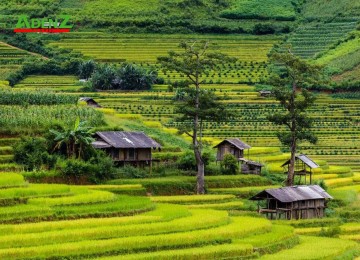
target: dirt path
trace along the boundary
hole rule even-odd
[[[0,41],[0,44],[13,48],[18,50],[25,51],[30,54],[36,56],[40,57],[44,59],[49,60],[49,58],[37,53],[32,52],[28,51],[25,50],[9,44],[5,42]]]

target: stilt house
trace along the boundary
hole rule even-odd
[[[251,147],[251,146],[245,143],[239,139],[237,138],[234,138],[230,139],[225,139],[213,148],[217,148],[217,154],[216,159],[217,161],[221,161],[223,160],[225,155],[228,154],[232,154],[241,164],[241,173],[250,174],[259,174],[261,173],[261,169],[263,165],[257,162],[249,160],[250,159],[245,159],[245,150],[248,150],[248,156],[246,157],[249,157],[249,151]]]
[[[265,200],[265,206],[261,207],[259,202],[258,205],[258,212],[264,214],[271,219],[301,219],[320,218],[324,217],[327,200],[332,199],[330,195],[318,185],[311,185],[307,186],[304,185],[300,186],[285,187],[276,189],[267,189],[250,198],[250,200],[260,201]]]
[[[153,161],[157,161],[152,158],[152,150],[159,149],[161,148],[161,145],[151,138],[146,135],[142,132],[134,132],[112,131],[106,132],[97,132],[95,136],[96,142],[95,140],[92,144],[94,148],[103,150],[110,155],[114,162],[119,165],[123,165],[128,164],[135,166],[151,166]]]
[[[221,161],[224,159],[224,155],[228,153],[229,153],[235,156],[238,160],[242,158],[244,158],[244,150],[248,150],[252,147],[250,146],[239,139],[237,138],[233,138],[231,139],[226,139],[219,143],[218,145],[214,146],[214,148],[217,148],[217,155],[216,159],[217,161]]]

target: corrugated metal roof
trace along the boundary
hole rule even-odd
[[[219,143],[218,145],[214,146],[214,148],[218,148],[217,147],[225,142],[228,142],[235,146],[239,149],[243,150],[244,149],[249,149],[252,147],[242,141],[238,138],[233,138],[231,139],[226,139]]]
[[[259,162],[254,161],[245,159],[246,158],[239,158],[239,161],[245,162],[247,164],[252,165],[259,166],[263,167],[264,165]]]
[[[311,159],[307,156],[303,154],[299,154],[301,155],[296,155],[295,158],[300,160],[304,162],[306,165],[312,169],[317,168],[320,166],[317,164]],[[290,163],[290,160],[286,161],[283,165],[280,166],[282,167]]]
[[[115,148],[153,148],[153,149],[157,148],[161,148],[161,145],[146,135],[142,132],[134,132],[112,131],[108,131],[106,132],[96,132],[96,133],[102,140],[110,145]]]
[[[92,146],[95,148],[99,149],[104,148],[108,148],[112,147],[111,145],[105,142],[101,141],[94,141],[93,143],[92,141]]]
[[[286,187],[275,189],[267,189],[252,197],[251,200],[261,200],[267,198],[267,194],[284,203],[294,202],[298,201],[318,199],[333,199],[330,195],[318,185],[303,185],[299,186]]]
[[[82,101],[87,101],[85,102],[92,100],[94,101],[93,98],[87,97],[80,97],[79,100]]]

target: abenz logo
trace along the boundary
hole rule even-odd
[[[63,33],[70,32],[70,29],[74,26],[72,25],[68,24],[70,17],[69,15],[60,15],[59,18],[61,19],[37,18],[33,18],[29,20],[27,16],[23,15],[19,17],[18,21],[14,30],[15,33]]]

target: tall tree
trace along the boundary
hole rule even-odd
[[[206,41],[191,41],[187,42],[182,42],[179,46],[183,52],[178,52],[170,51],[167,57],[159,57],[158,61],[162,66],[165,71],[175,71],[186,76],[193,87],[188,88],[184,88],[184,94],[182,99],[177,106],[177,112],[181,115],[180,119],[183,123],[179,130],[192,138],[192,144],[197,166],[197,193],[201,194],[205,193],[205,181],[204,177],[205,165],[202,153],[203,144],[202,143],[202,136],[203,122],[206,120],[214,120],[218,121],[226,118],[226,112],[225,107],[218,102],[218,98],[210,91],[202,90],[201,86],[204,82],[204,75],[215,69],[217,65],[234,60],[220,53],[209,51],[210,43]]]
[[[288,176],[286,182],[287,187],[294,185],[295,169],[295,158],[298,144],[302,141],[308,141],[314,144],[317,142],[317,138],[311,130],[313,120],[308,116],[307,111],[314,103],[316,99],[312,93],[306,90],[306,86],[319,83],[322,79],[321,66],[312,65],[296,56],[289,49],[288,52],[281,53],[275,52],[270,55],[270,59],[278,69],[272,76],[270,82],[274,87],[273,92],[276,99],[284,109],[284,112],[276,113],[267,117],[270,121],[277,125],[282,125],[286,127],[287,131],[278,133],[277,135],[282,144],[289,147],[291,154],[290,163],[288,169]]]

